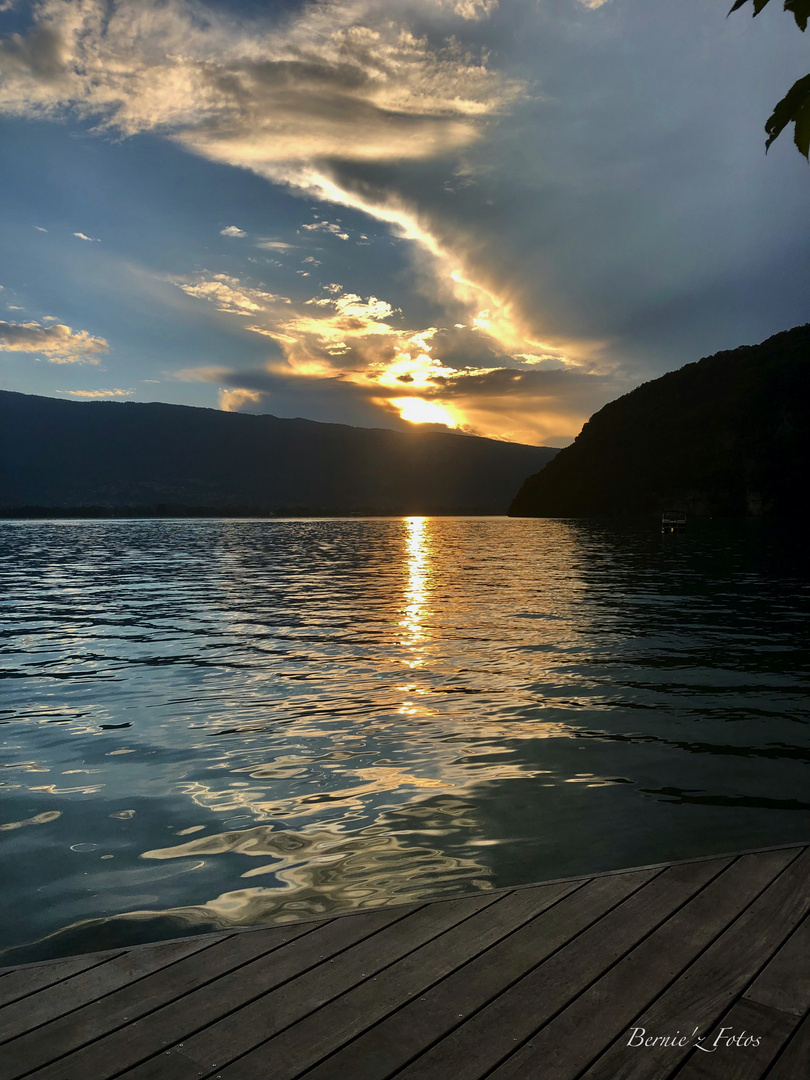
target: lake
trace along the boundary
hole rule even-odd
[[[0,522],[3,631],[2,768],[0,792],[3,926],[3,964],[227,927],[260,924],[662,861],[810,839],[808,772],[810,704],[810,588],[803,540],[751,523],[702,523],[679,535],[661,535],[653,523],[619,525],[596,521],[413,517],[404,519],[25,521]]]

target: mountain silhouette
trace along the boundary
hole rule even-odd
[[[76,402],[0,390],[0,508],[7,513],[25,508],[144,512],[207,513],[505,513],[511,497],[524,477],[544,465],[558,451],[449,432],[372,429],[158,403]]]
[[[742,516],[807,517],[810,488],[810,328],[810,323],[778,334],[760,344],[717,353],[643,385],[605,406],[590,418],[575,441],[524,483],[510,506],[510,515],[554,517],[641,515],[675,508],[696,516]]]

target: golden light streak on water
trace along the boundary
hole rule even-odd
[[[403,617],[399,624],[405,631],[403,642],[408,652],[404,660],[405,665],[412,669],[423,667],[425,663],[424,651],[427,638],[424,628],[424,621],[427,605],[427,588],[430,572],[430,559],[427,538],[427,519],[423,517],[410,517],[405,519],[406,529],[406,563],[407,581],[405,591],[405,607]],[[413,712],[410,701],[399,712]]]

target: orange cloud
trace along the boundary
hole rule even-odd
[[[177,283],[189,295],[213,303],[224,313],[252,317],[244,328],[275,341],[282,358],[267,361],[262,372],[244,377],[220,367],[191,368],[175,373],[175,377],[227,384],[220,392],[221,408],[231,411],[259,403],[272,384],[336,382],[386,413],[394,413],[409,423],[439,423],[477,434],[523,442],[564,444],[578,431],[584,421],[620,384],[595,370],[568,368],[557,353],[537,353],[505,357],[490,350],[488,329],[478,325],[415,329],[402,325],[402,313],[384,299],[347,292],[338,282],[323,286],[321,294],[296,303],[222,274]],[[470,366],[469,356],[476,351],[492,361],[488,366]],[[466,355],[465,365],[449,358]]]

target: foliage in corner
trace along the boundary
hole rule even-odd
[[[775,107],[765,126],[767,136],[766,150],[790,122],[794,123],[794,142],[801,153],[810,161],[810,74],[796,82],[785,96]],[[784,0],[784,10],[792,14],[799,29],[805,32],[810,16],[810,0]],[[771,0],[753,0],[754,16],[761,12]],[[735,0],[729,14],[744,6],[749,0]]]

